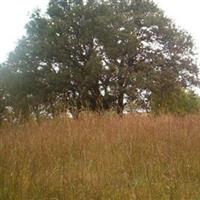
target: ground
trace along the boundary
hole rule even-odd
[[[44,121],[39,124],[32,122],[15,127],[8,125],[0,128],[0,200],[63,200],[78,199],[88,200],[92,199],[135,200],[170,200],[196,200],[200,199],[200,116],[192,115],[182,117],[174,116],[154,116],[128,115],[123,118],[109,114],[102,116],[89,114],[82,116],[78,120],[66,119],[57,119]]]

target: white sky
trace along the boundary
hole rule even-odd
[[[24,25],[28,22],[30,15],[35,8],[42,8],[44,9],[47,5],[49,1],[50,0],[0,0],[0,63],[6,60],[8,53],[14,49],[18,40],[22,37],[25,32]]]
[[[44,9],[47,5],[49,0],[0,0],[0,59],[0,63],[6,60],[8,53],[14,49],[16,45],[16,43],[22,36],[25,32],[24,27],[27,22],[32,11],[36,8],[40,8]],[[176,24],[185,29],[192,35],[195,41],[197,48],[198,53],[199,51],[199,62],[200,60],[200,26],[198,22],[200,19],[200,10],[199,12],[200,4],[200,0],[154,0],[165,12],[167,16],[168,16],[174,20]]]

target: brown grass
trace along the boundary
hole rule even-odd
[[[122,119],[117,116],[108,115],[99,117],[100,116],[89,115],[78,120],[62,119],[57,119],[50,121],[45,121],[38,125],[34,123],[30,123],[16,128],[10,127],[0,129],[0,200],[59,200],[78,199],[88,200],[92,199],[135,200],[143,200],[147,199],[152,200],[200,200],[200,116],[173,117],[169,116],[156,117],[128,116]]]

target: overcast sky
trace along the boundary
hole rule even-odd
[[[36,8],[41,8],[45,10],[49,0],[0,0],[0,59],[0,63],[6,60],[8,53],[13,50],[17,42],[22,36],[25,32],[24,27],[28,20],[31,12]],[[199,62],[200,60],[200,27],[199,23],[200,17],[200,10],[199,12],[200,4],[200,0],[154,0],[159,6],[159,7],[163,9],[168,17],[172,18],[177,25],[186,30],[192,35],[195,41],[197,49],[199,53]]]

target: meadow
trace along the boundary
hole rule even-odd
[[[8,125],[0,128],[0,200],[94,200],[187,200],[200,200],[200,116],[196,115],[181,116],[158,116],[127,115],[123,118],[109,114],[102,116],[87,114],[76,120],[66,118],[50,120],[45,120],[38,124],[34,122],[30,122],[16,127]]]

